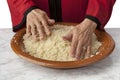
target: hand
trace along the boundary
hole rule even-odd
[[[35,40],[41,40],[45,38],[45,36],[49,36],[51,33],[50,28],[49,30],[49,25],[51,25],[55,23],[55,21],[54,20],[49,18],[45,12],[39,9],[35,9],[33,10],[27,15],[26,26],[27,27],[26,30],[25,38],[27,38],[31,35],[33,36],[31,37]]]
[[[64,36],[63,39],[70,41],[72,41],[70,51],[71,56],[76,58],[77,59],[82,59],[86,57],[89,57],[91,53],[92,38],[92,35],[97,25],[96,23],[88,19],[85,19],[85,20],[70,31],[68,35]]]

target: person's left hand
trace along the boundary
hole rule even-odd
[[[67,40],[73,42],[71,43],[70,54],[71,56],[76,58],[77,59],[82,59],[86,57],[89,57],[91,52],[92,40],[92,35],[94,31],[96,28],[97,24],[94,22],[88,19],[85,19],[85,20],[70,31],[68,35],[64,36],[63,37],[64,40]]]

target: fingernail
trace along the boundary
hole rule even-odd
[[[48,31],[46,31],[46,35],[49,36],[50,34],[50,32]]]

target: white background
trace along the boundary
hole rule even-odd
[[[11,28],[12,26],[10,14],[8,6],[6,1],[8,0],[0,0],[0,28]],[[106,28],[120,28],[120,14],[119,16],[120,12],[120,8],[119,10],[120,6],[120,0],[117,0],[114,6],[113,12],[110,20],[106,26]]]

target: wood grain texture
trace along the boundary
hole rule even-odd
[[[74,61],[67,61],[63,62],[59,61],[53,61],[45,60],[38,58],[32,56],[25,52],[24,53],[23,47],[24,49],[22,41],[24,40],[22,38],[25,33],[25,28],[23,28],[14,35],[11,41],[11,47],[16,54],[22,58],[26,60],[39,65],[48,67],[53,68],[62,68],[60,69],[69,68],[76,68],[86,66],[92,64],[101,60],[108,56],[110,54],[111,54],[115,46],[115,43],[112,37],[106,32],[98,30],[95,30],[95,32],[99,41],[102,42],[102,46],[99,49],[99,51],[100,53],[92,57],[86,59]],[[74,26],[78,24],[76,23],[72,23],[60,22],[55,24],[70,25],[74,25]]]

